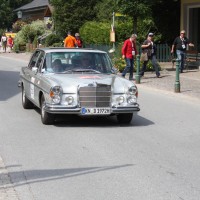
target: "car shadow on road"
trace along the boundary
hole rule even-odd
[[[113,170],[117,170],[121,168],[133,167],[136,164],[125,164],[123,165],[103,166],[91,167],[73,168],[55,169],[29,170],[21,171],[23,170],[18,170],[10,172],[9,171],[9,177],[11,177],[11,180],[13,184],[17,187],[24,185],[36,183],[53,181],[56,180],[67,179],[75,177],[84,176],[88,174],[94,174],[105,171]],[[4,187],[9,188],[13,186],[9,183],[6,183],[5,182]],[[8,175],[7,173],[2,173],[2,177]],[[0,188],[1,190],[1,185]]]
[[[20,89],[18,87],[19,76],[19,72],[15,71],[4,71],[0,70],[0,93],[1,93],[0,97],[0,101],[5,101],[12,97],[16,95],[20,92]]]
[[[103,116],[98,117],[96,116],[84,117],[72,115],[58,115],[56,119],[55,126],[60,127],[100,127],[102,128],[107,127],[105,128],[111,127],[115,128],[116,127],[128,127],[145,126],[152,125],[153,123],[153,122],[140,116],[136,114],[137,115],[134,115],[132,120],[130,124],[122,124],[118,123],[116,116]]]
[[[155,123],[150,120],[143,117],[137,114],[135,114],[134,113],[133,118],[130,124],[119,124],[116,116],[81,116],[70,114],[65,114],[67,115],[61,114],[57,114],[56,116],[55,114],[55,119],[54,126],[59,127],[100,127],[102,128],[107,127],[105,128],[112,127],[112,128],[119,127],[128,127],[147,126],[152,125]],[[36,107],[33,109],[38,113],[38,117],[40,117],[40,109]]]
[[[152,125],[155,123],[150,120],[143,117],[137,114],[135,114],[134,113],[133,118],[130,124],[119,124],[117,120],[116,116],[81,116],[70,114],[65,115],[61,114],[57,114],[55,118],[54,126],[59,127],[100,127],[102,128],[107,127],[105,128],[111,127],[115,128],[116,127],[128,127],[147,126]],[[40,109],[35,107],[34,109],[40,116]]]

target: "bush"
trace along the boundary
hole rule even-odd
[[[49,47],[50,46],[59,45],[60,47],[60,44],[62,44],[62,41],[59,36],[53,33],[49,35],[45,38],[45,46]],[[64,45],[61,45],[62,46]]]
[[[80,29],[80,31],[81,37],[85,45],[86,44],[92,44],[101,45],[110,44],[110,25],[109,23],[101,22],[86,22]]]
[[[20,31],[22,28],[22,27],[26,25],[27,23],[21,20],[17,20],[12,26],[12,31],[16,33]]]
[[[35,21],[34,21],[30,24],[24,25],[20,31],[16,34],[14,41],[14,45],[13,50],[15,51],[19,51],[19,47],[22,46],[26,45],[26,43],[33,43],[33,41],[36,45],[36,41],[38,37],[39,36],[43,34],[44,34],[45,30],[45,26],[43,21],[39,20]]]

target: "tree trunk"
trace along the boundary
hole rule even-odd
[[[133,33],[137,34],[137,24],[138,18],[135,14],[135,16],[133,16]]]

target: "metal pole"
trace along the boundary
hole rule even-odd
[[[137,84],[140,84],[140,74],[139,76],[140,68],[140,55],[138,55],[136,56],[136,60],[137,68],[135,78]]]
[[[176,93],[180,93],[180,83],[179,74],[179,70],[180,60],[178,59],[176,59],[176,74],[175,87],[175,91]]]
[[[115,33],[115,12],[113,12],[113,30]],[[115,49],[115,42],[113,42],[113,49]]]

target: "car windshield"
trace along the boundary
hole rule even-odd
[[[52,52],[46,54],[45,65],[45,72],[50,73],[104,73],[108,74],[112,73],[112,65],[108,55],[106,53],[96,52]]]

